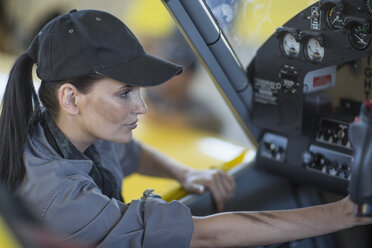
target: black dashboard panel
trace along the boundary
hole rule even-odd
[[[253,110],[253,117],[257,125],[284,133],[291,134],[295,133],[300,134],[303,130],[303,117],[306,98],[313,97],[313,93],[332,87],[336,87],[336,75],[337,67],[345,63],[368,56],[372,51],[370,44],[370,23],[372,19],[365,5],[368,1],[363,0],[355,1],[345,1],[325,0],[314,4],[297,15],[276,31],[258,51],[254,61],[248,66],[249,76],[254,87]],[[334,9],[338,9],[336,14]],[[343,20],[337,22],[334,20]],[[309,102],[311,106],[311,98]]]
[[[371,98],[372,84],[372,62],[369,57],[372,53],[371,31],[372,19],[372,0],[321,0],[306,8],[276,30],[258,50],[255,56],[247,66],[241,66],[204,0],[162,0],[192,47],[203,63],[243,127],[256,140],[258,149],[256,161],[257,167],[286,177],[291,180],[343,194],[347,192],[347,187],[350,176],[353,150],[348,139],[348,127],[359,114],[361,103],[366,99]]]
[[[260,48],[247,69],[249,79],[254,89],[253,96],[252,119],[256,125],[265,128],[259,140],[259,148],[257,158],[257,165],[268,170],[288,177],[293,180],[318,186],[333,191],[345,193],[350,174],[353,150],[348,139],[348,126],[359,113],[360,105],[364,99],[370,98],[371,85],[370,76],[369,57],[372,53],[371,35],[372,15],[372,0],[326,0],[317,2],[299,13],[276,31]],[[360,75],[354,76],[352,70],[341,69],[348,65],[363,67],[358,74],[364,74],[364,78],[360,80]],[[359,66],[357,61],[365,64]]]

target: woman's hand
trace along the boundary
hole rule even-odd
[[[235,182],[233,177],[220,170],[213,169],[209,170],[190,170],[185,174],[183,182],[181,182],[182,186],[188,191],[201,194],[205,191],[205,188],[209,189],[214,199],[216,206],[218,212],[222,212],[226,203],[231,199],[234,194],[235,188]]]
[[[207,187],[210,191],[216,204],[217,209],[219,212],[223,211],[225,203],[233,196],[235,189],[235,182],[233,177],[220,170],[210,169],[212,170],[196,170],[182,164],[171,158],[144,144],[143,143],[141,157],[137,169],[138,173],[145,175],[170,178],[177,180],[187,191],[194,193],[203,193]]]

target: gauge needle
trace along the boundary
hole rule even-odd
[[[339,20],[339,16],[337,15],[335,19],[333,20],[332,25],[338,20]]]
[[[321,57],[320,53],[316,48],[315,52],[311,46],[308,46],[309,50],[310,49],[312,53],[311,57],[312,55],[312,58],[316,59],[320,59]]]
[[[361,43],[365,45],[366,44],[367,44],[365,41],[356,34],[354,32],[354,35]]]
[[[311,46],[308,46],[308,47],[311,51],[312,53],[316,53],[315,52]]]

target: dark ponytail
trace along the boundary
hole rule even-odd
[[[32,118],[39,114],[40,106],[33,83],[32,76],[32,69],[34,62],[27,54],[23,54],[16,61],[11,70],[3,98],[1,109],[0,124],[0,181],[4,186],[10,190],[14,189],[18,181],[22,179],[25,171],[23,160],[23,156],[25,144],[31,125]]]
[[[18,183],[23,177],[25,172],[25,168],[23,160],[24,147],[28,136],[35,122],[39,120],[40,112],[40,103],[33,84],[32,75],[32,69],[34,62],[27,54],[23,54],[16,61],[11,70],[5,92],[3,98],[2,109],[0,119],[0,183],[10,190],[14,190]],[[42,82],[39,91],[40,99],[44,106],[49,112],[54,120],[56,120],[60,109],[58,99],[58,89],[65,83],[69,83],[75,86],[80,92],[84,94],[88,93],[95,82],[105,77],[104,75],[96,73],[92,73],[87,75],[74,78],[70,80],[55,82]]]

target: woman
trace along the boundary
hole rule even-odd
[[[145,53],[137,40],[130,31],[120,20],[105,12],[92,10],[74,11],[53,20],[42,29],[32,42],[27,52],[19,58],[12,69],[5,94],[0,124],[1,132],[0,156],[2,182],[36,207],[36,214],[46,227],[62,235],[66,239],[77,240],[84,245],[98,245],[102,247],[205,247],[246,246],[270,243],[313,236],[361,224],[367,224],[369,220],[355,218],[352,213],[354,205],[347,199],[327,205],[295,210],[274,212],[243,212],[227,213],[200,218],[191,216],[189,209],[177,202],[166,203],[155,197],[144,197],[127,205],[122,202],[119,185],[124,175],[135,171],[152,175],[173,177],[189,189],[207,187],[213,192],[220,209],[234,187],[232,178],[217,172],[203,172],[191,171],[132,140],[132,131],[137,125],[137,116],[147,111],[140,93],[140,88],[160,84],[182,72],[182,67],[159,59]],[[32,84],[31,71],[34,62],[37,66],[37,74],[42,80],[38,96],[46,110],[40,112],[39,101]]]

